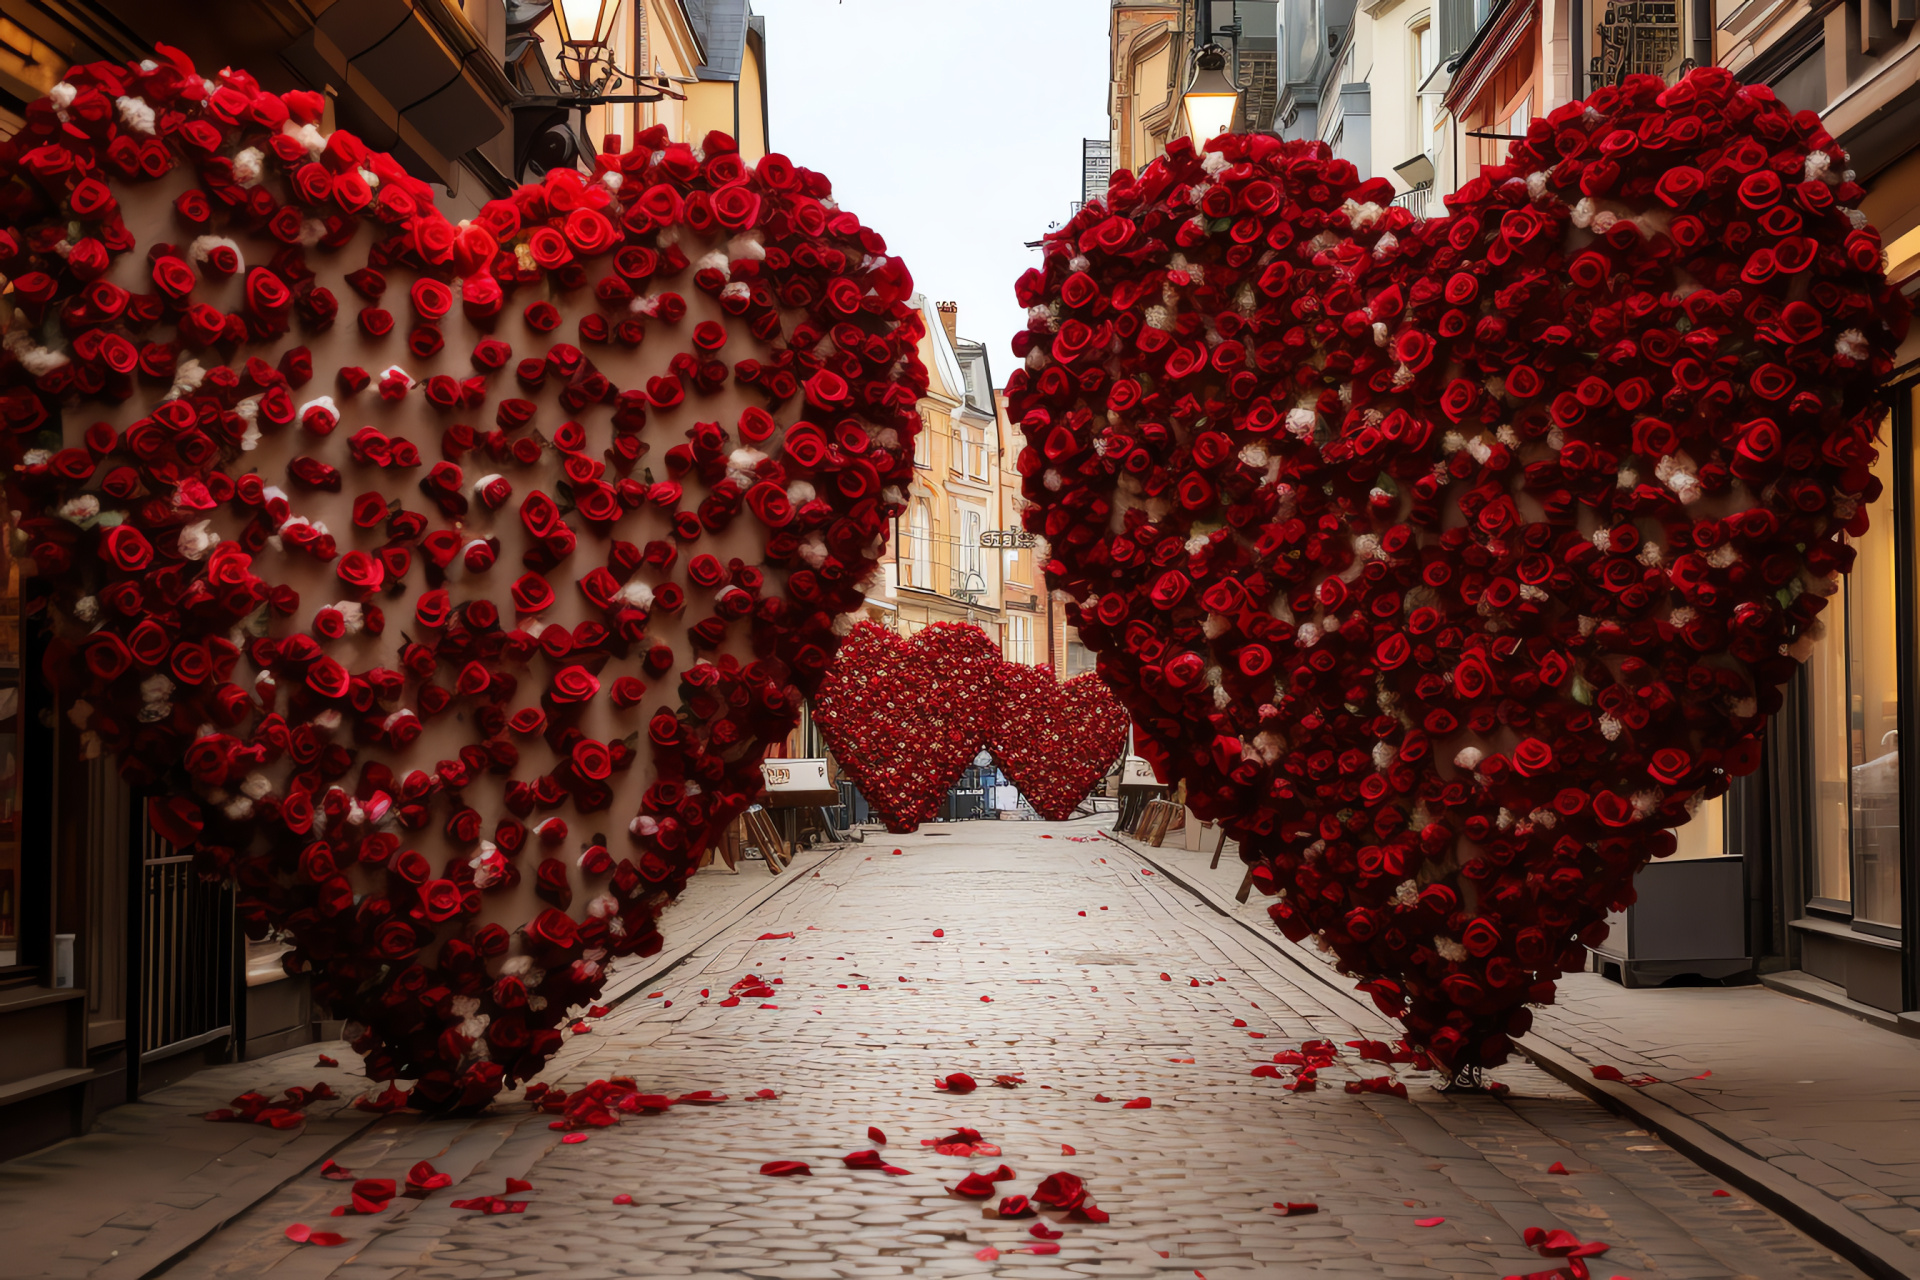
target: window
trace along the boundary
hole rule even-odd
[[[914,462],[917,467],[931,467],[931,438],[934,429],[926,414],[920,413],[920,429],[915,438],[914,447]]]
[[[932,542],[930,514],[924,500],[914,502],[910,516],[908,536],[903,539],[907,574],[903,585],[924,588],[929,586],[932,574],[931,559]]]
[[[1013,613],[1008,616],[1005,632],[1003,655],[1007,661],[1030,665],[1034,663],[1032,619],[1024,614]]]
[[[984,429],[977,426],[968,426],[967,433],[968,474],[974,479],[984,481],[988,478],[988,454]]]
[[[1813,783],[1814,842],[1808,889],[1817,906],[1850,911],[1856,923],[1895,929],[1901,924],[1897,635],[1899,608],[1895,570],[1895,534],[1892,497],[1892,443],[1883,440],[1874,472],[1886,489],[1872,510],[1869,532],[1853,541],[1858,559],[1822,615],[1827,628],[1808,663]]]
[[[0,536],[0,648],[0,970],[18,963],[22,924],[23,859],[22,822],[22,764],[24,757],[24,691],[21,678],[23,660],[20,603],[20,568],[5,549],[13,539]],[[6,526],[0,533],[11,535],[11,526]]]
[[[1525,135],[1533,117],[1531,95],[1530,91],[1527,95],[1523,96],[1499,131],[1511,135]]]
[[[980,543],[984,525],[983,513],[973,508],[964,508],[963,512],[962,529],[962,545],[960,549],[960,562],[968,574],[978,575],[983,573],[984,559]]]
[[[1096,662],[1094,653],[1076,639],[1069,639],[1066,644],[1066,675],[1070,678],[1077,675],[1095,670]]]
[[[1416,88],[1424,86],[1437,67],[1438,34],[1429,20],[1413,29],[1413,58]],[[1421,151],[1431,151],[1433,139],[1436,95],[1425,92],[1415,92],[1414,142]]]

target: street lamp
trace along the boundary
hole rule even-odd
[[[1200,147],[1213,137],[1232,128],[1238,108],[1240,90],[1226,75],[1227,51],[1217,44],[1207,44],[1195,52],[1194,75],[1183,96],[1182,105],[1186,118],[1188,135]]]
[[[609,47],[621,0],[558,0],[553,5],[553,12],[563,44],[562,56],[572,60],[575,65],[571,79],[580,86],[604,87],[607,80],[615,78]],[[593,71],[594,65],[603,61],[607,64],[597,78]]]

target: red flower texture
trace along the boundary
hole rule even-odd
[[[1320,144],[1244,134],[1174,147],[1046,239],[1045,262],[1017,285],[1032,318],[1015,340],[1008,401],[1028,440],[1018,462],[1041,561],[1163,780],[1186,782],[1192,808],[1235,834],[1281,930],[1326,950],[1445,1069],[1498,1064],[1617,909],[1631,902],[1634,871],[1676,847],[1671,829],[1758,764],[1763,733],[1882,485],[1872,475],[1880,382],[1907,327],[1907,305],[1887,286],[1842,153],[1815,120],[1709,67],[1671,87],[1645,75],[1558,109],[1447,201],[1449,217],[1419,221]]]
[[[946,793],[981,750],[987,738],[997,698],[998,650],[978,626],[938,622],[904,639],[871,621],[855,625],[814,698],[814,714],[834,755],[893,832],[909,832],[934,815]]]
[[[210,878],[231,877],[248,934],[279,932],[377,1081],[412,1080],[364,1102],[369,1109],[471,1107],[538,1071],[562,1041],[567,1008],[592,1003],[613,960],[660,949],[659,915],[710,843],[762,784],[757,763],[819,683],[911,476],[922,327],[908,271],[852,213],[824,211],[832,183],[775,155],[749,165],[719,132],[694,149],[653,128],[588,172],[555,171],[455,224],[399,162],[340,132],[320,135],[318,95],[269,93],[241,69],[204,78],[183,53],[162,46],[148,63],[88,63],[67,73],[75,108],[35,102],[0,158],[0,261],[32,338],[0,352],[0,452],[33,565],[51,588],[48,678],[94,752],[153,794],[149,820]],[[692,216],[728,187],[725,225]],[[800,391],[815,382],[840,389],[826,408]]]
[[[1004,662],[997,673],[999,697],[986,747],[1042,818],[1058,822],[1068,819],[1125,748],[1128,724],[1126,712],[1097,674],[1088,672],[1061,683],[1049,668]]]

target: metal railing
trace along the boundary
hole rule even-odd
[[[230,881],[210,885],[195,873],[190,855],[182,855],[140,820],[141,881],[139,1039],[141,1062],[151,1061],[219,1040],[232,1033],[235,980],[235,914]]]
[[[899,587],[934,591],[976,604],[988,594],[989,552],[977,546],[965,546],[962,540],[951,535],[917,534],[903,523],[897,536]]]
[[[1431,185],[1421,185],[1394,198],[1392,202],[1395,206],[1405,208],[1417,218],[1426,218],[1434,216],[1433,205],[1433,190]]]

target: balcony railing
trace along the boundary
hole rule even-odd
[[[1426,218],[1434,216],[1433,203],[1433,188],[1429,185],[1422,185],[1395,197],[1392,202],[1396,206],[1405,208],[1417,218]]]
[[[977,546],[965,546],[961,539],[949,535],[917,534],[903,526],[897,538],[898,583],[901,588],[933,591],[970,603],[980,603],[990,595],[989,575],[991,553]]]

